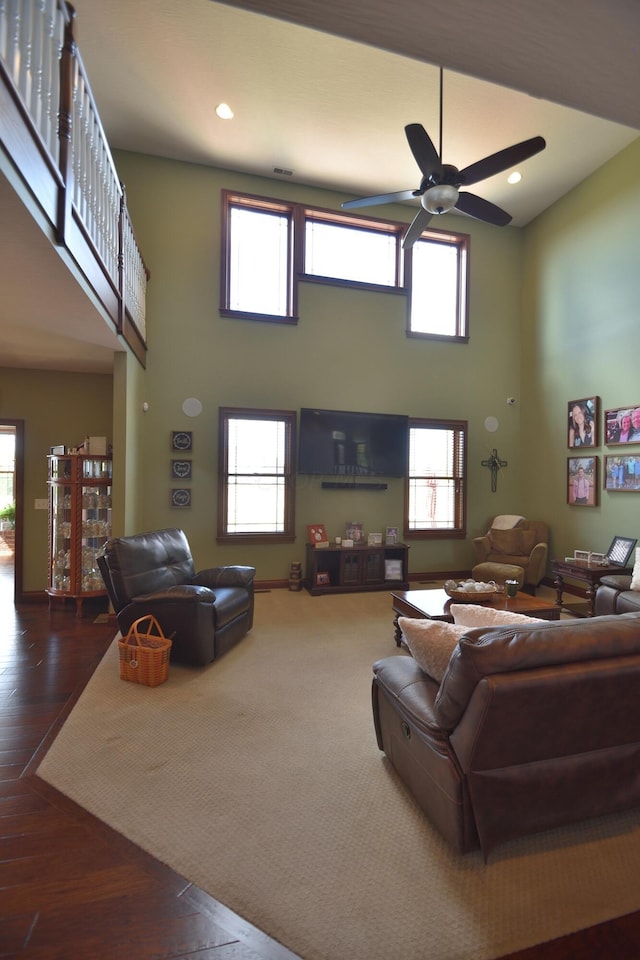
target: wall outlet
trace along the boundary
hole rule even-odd
[[[48,510],[48,498],[36,498],[34,501],[34,509],[39,510]]]

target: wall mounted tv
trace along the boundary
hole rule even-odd
[[[404,477],[407,469],[409,418],[402,415],[365,413],[302,408],[300,412],[298,453],[298,473],[350,478],[365,477]]]

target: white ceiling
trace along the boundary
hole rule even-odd
[[[338,190],[346,198],[417,187],[421,178],[404,136],[405,123],[422,122],[438,148],[438,67],[444,66],[443,160],[460,168],[521,140],[542,134],[548,148],[522,165],[522,184],[509,187],[504,174],[473,186],[473,191],[510,211],[514,225],[524,225],[637,137],[640,129],[639,5],[633,0],[539,0],[515,3],[511,0],[448,0],[444,5],[431,0],[350,0],[252,0],[234,5],[203,0],[76,0],[76,37],[110,146]],[[0,346],[10,365],[46,366],[55,345],[33,337],[26,341],[10,331],[12,310],[1,313]],[[25,262],[17,246],[0,276],[10,298],[21,300],[20,315],[42,310],[42,304],[30,303],[15,264]],[[80,362],[88,365],[87,348],[101,369],[108,363],[104,342],[81,348]],[[219,121],[213,109],[221,100],[232,104],[235,120]],[[0,229],[1,251],[12,246]],[[72,359],[73,343],[64,342],[64,353]],[[292,171],[291,175],[274,174],[274,167]],[[36,267],[43,287],[44,262]],[[409,203],[407,221],[416,212]]]

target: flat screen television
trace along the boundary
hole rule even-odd
[[[350,478],[363,477],[405,477],[407,468],[409,417],[403,415],[365,413],[302,408],[300,412],[298,453],[298,473]]]

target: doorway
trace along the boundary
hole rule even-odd
[[[0,423],[0,604],[15,603],[20,599],[22,592],[23,468],[24,448],[24,421],[3,419]]]

